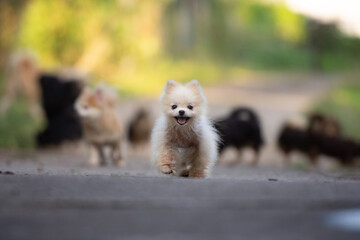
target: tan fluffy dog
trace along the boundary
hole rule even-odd
[[[123,126],[119,118],[116,107],[117,105],[117,95],[114,90],[99,84],[96,89],[85,88],[75,104],[76,110],[80,118],[83,127],[84,135],[90,146],[91,153],[90,158],[91,165],[106,165],[105,147],[110,147],[110,157],[113,163],[120,166],[123,165],[123,145],[124,131]]]
[[[32,117],[38,118],[41,116],[42,112],[40,105],[40,89],[38,80],[40,72],[35,58],[30,52],[23,51],[19,51],[12,54],[9,59],[6,71],[5,80],[5,90],[4,95],[1,101],[0,107],[0,111],[4,113],[9,107],[18,95],[23,95],[26,99],[29,111]]]
[[[203,178],[209,175],[217,159],[217,146],[218,136],[206,116],[207,101],[200,85],[195,79],[184,86],[170,79],[166,84],[160,99],[162,113],[161,117],[157,120],[152,133],[152,160],[164,174],[173,174],[179,176],[185,176]]]

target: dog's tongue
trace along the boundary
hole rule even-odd
[[[178,123],[182,125],[186,123],[186,118],[182,117],[179,117],[178,119]]]

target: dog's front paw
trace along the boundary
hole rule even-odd
[[[170,165],[166,165],[168,164],[160,166],[160,168],[161,172],[165,174],[169,174],[172,173],[172,169],[171,169]]]
[[[179,174],[180,177],[189,177],[189,170],[187,169],[183,169],[185,170],[182,170]]]
[[[193,178],[203,178],[207,177],[207,173],[206,175],[205,171],[199,170],[193,171],[195,170],[190,170],[189,173],[188,177]]]

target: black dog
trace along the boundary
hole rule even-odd
[[[153,123],[150,114],[146,110],[142,109],[140,109],[136,114],[132,120],[130,121],[128,129],[128,138],[131,144],[136,145],[134,146],[144,143],[148,142],[150,139],[151,132],[153,125]]]
[[[42,100],[42,106],[44,110],[47,122],[45,129],[37,134],[37,142],[40,147],[59,144],[67,140],[79,140],[82,136],[82,129],[73,106],[83,87],[81,81],[73,80],[67,80],[65,81],[61,79],[56,75],[46,74],[42,74],[40,77],[39,82],[41,90]]]
[[[278,138],[278,145],[280,149],[286,156],[288,161],[289,157],[289,154],[294,151],[296,151],[304,153],[309,156],[310,156],[310,149],[307,131],[290,125],[291,124],[285,124],[280,131]],[[311,161],[315,161],[315,157],[310,157]]]
[[[278,140],[278,144],[283,153],[288,156],[292,151],[298,151],[303,153],[308,156],[312,163],[316,164],[319,155],[323,155],[331,157],[336,158],[341,164],[350,166],[354,164],[356,157],[360,156],[360,144],[354,141],[344,138],[340,136],[329,136],[327,132],[312,131],[311,128],[304,129],[300,129],[287,124],[283,126],[280,132]]]
[[[323,154],[323,155],[335,158],[344,166],[350,166],[354,165],[357,157],[360,157],[360,145],[358,142],[339,136],[329,136],[323,133],[312,132],[308,132],[308,143],[311,154],[316,157],[318,155]]]
[[[235,147],[240,150],[245,147],[250,147],[254,150],[255,154],[255,158],[253,164],[257,164],[260,150],[264,142],[262,135],[261,127],[259,119],[254,111],[248,108],[241,107],[233,110],[229,116],[221,120],[216,121],[214,125],[220,135],[221,141],[219,145],[219,154],[221,155],[226,148],[231,146]]]

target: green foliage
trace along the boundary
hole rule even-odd
[[[16,149],[21,148],[34,148],[36,143],[35,142],[35,135],[41,124],[30,117],[27,111],[26,105],[24,101],[17,101],[14,105],[10,107],[6,114],[0,116],[0,133],[1,131],[0,146],[2,148],[12,148]]]
[[[360,140],[360,83],[358,78],[354,78],[356,79],[349,80],[341,86],[332,91],[328,94],[316,104],[313,108],[313,110],[336,117],[340,122],[344,130],[346,136]]]
[[[32,118],[29,114],[27,108],[26,103],[24,99],[20,99],[13,103],[5,114],[0,114],[0,131],[1,135],[0,140],[0,148],[25,149],[30,149],[34,148],[36,144],[35,139],[36,132],[39,130],[42,124],[41,122]],[[3,76],[0,71],[0,93],[4,92],[3,91]]]
[[[189,56],[192,52],[192,58],[209,58],[219,63],[219,61],[228,66],[238,66],[240,63],[252,68],[269,69],[278,69],[305,68],[309,67],[310,57],[310,53],[303,46],[306,39],[305,19],[301,16],[290,11],[283,5],[268,5],[261,2],[245,0],[241,1],[214,1],[209,1],[208,6],[199,6],[198,11],[191,13],[193,6],[189,3],[187,7],[185,3],[179,6],[179,2],[175,1],[166,8],[166,21],[165,30],[165,41],[170,43],[166,48],[176,59]],[[177,28],[180,22],[188,22],[186,21],[198,23],[194,25],[186,31],[180,31]],[[189,16],[183,15],[183,11],[190,12]]]

